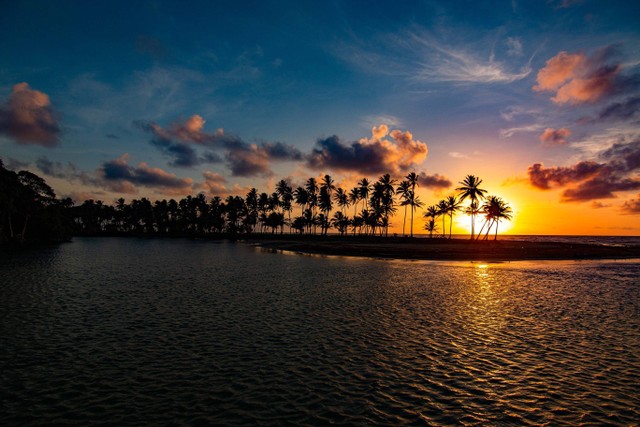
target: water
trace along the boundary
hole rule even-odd
[[[73,243],[45,250],[0,257],[0,415],[4,425],[74,424],[83,425],[262,425],[285,424],[418,425],[631,425],[640,423],[640,262],[525,262],[492,264],[379,260],[273,254],[242,244],[182,240],[100,239],[77,238]]]

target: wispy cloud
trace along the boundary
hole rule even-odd
[[[501,138],[509,138],[518,133],[522,133],[537,132],[543,129],[543,126],[539,124],[534,124],[530,125],[522,126],[499,130],[499,134]]]
[[[420,82],[486,83],[510,83],[526,78],[532,71],[530,63],[526,63],[516,70],[509,67],[503,62],[497,61],[493,51],[485,53],[484,57],[471,52],[465,48],[448,46],[427,33],[412,33],[411,38],[420,49],[420,54],[423,58],[419,61],[420,69],[411,79]]]
[[[360,41],[356,41],[351,44],[341,44],[335,51],[340,58],[365,71],[378,74],[400,76],[413,83],[431,83],[446,82],[458,84],[484,83],[489,84],[511,83],[525,78],[532,72],[530,60],[524,63],[514,64],[498,60],[493,49],[483,49],[477,40],[467,40],[456,45],[445,42],[445,37],[437,35],[421,27],[416,27],[394,34],[388,34],[367,45]],[[505,40],[510,60],[522,55],[522,44],[518,38],[510,37]]]

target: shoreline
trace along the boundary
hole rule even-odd
[[[259,237],[253,236],[242,241],[270,251],[284,251],[307,254],[395,259],[439,261],[505,261],[554,260],[595,260],[640,259],[640,246],[610,246],[591,244],[580,244],[557,242],[534,242],[513,240],[475,241],[456,239],[364,238],[324,236],[307,236],[303,239],[298,236],[284,236],[280,238]]]

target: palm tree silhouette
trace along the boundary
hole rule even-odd
[[[411,202],[411,190],[410,183],[405,180],[401,181],[396,190],[396,193],[400,195],[401,200],[400,206],[404,206],[404,214],[403,221],[402,236],[405,236],[405,228],[407,212],[407,207]]]
[[[454,196],[448,196],[445,200],[447,207],[447,212],[449,216],[450,220],[450,228],[449,239],[453,238],[452,237],[452,227],[453,217],[455,213],[461,210],[461,201]]]
[[[495,225],[495,231],[494,240],[497,240],[498,228],[499,222],[504,219],[511,220],[512,216],[512,210],[500,197],[494,196],[489,196],[486,203],[483,205],[482,210],[485,214],[486,219],[484,224],[489,226],[483,239],[487,241],[490,230]],[[480,234],[478,236],[479,239]]]
[[[364,201],[365,203],[365,209],[368,209],[368,201],[370,193],[372,189],[371,185],[368,179],[367,178],[363,178],[358,184],[360,192],[360,199]]]
[[[475,203],[475,209],[470,209],[471,221],[471,239],[473,239],[475,232],[475,216],[477,213],[477,203],[479,199],[484,199],[485,190],[479,187],[482,182],[482,180],[473,175],[467,175],[464,180],[460,182],[461,186],[455,189],[459,192],[460,201],[463,201],[469,197],[472,207]]]
[[[348,198],[349,203],[353,205],[354,207],[354,218],[357,214],[357,205],[360,200],[361,200],[360,195],[360,190],[358,187],[354,187],[349,191]]]
[[[410,172],[406,177],[407,181],[408,181],[411,187],[410,199],[411,213],[410,233],[410,237],[413,237],[413,227],[414,211],[423,205],[415,194],[415,187],[420,185],[418,184],[419,176],[414,172]]]
[[[424,229],[430,232],[430,238],[434,237],[433,236],[433,232],[437,230],[437,227],[435,223],[435,218],[439,215],[439,211],[438,207],[434,205],[429,205],[423,215],[427,222]]]
[[[436,206],[438,210],[439,215],[442,216],[443,226],[442,234],[442,238],[446,238],[446,229],[445,220],[448,213],[448,205],[446,201],[447,200],[440,200],[437,204]]]

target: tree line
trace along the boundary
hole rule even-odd
[[[253,188],[244,196],[213,197],[209,199],[202,193],[177,200],[173,199],[152,201],[147,198],[134,199],[127,203],[123,197],[110,204],[90,199],[76,206],[71,199],[58,200],[43,179],[27,171],[13,172],[5,169],[0,163],[3,189],[0,204],[2,211],[2,237],[4,241],[20,241],[37,236],[63,238],[70,235],[140,235],[179,236],[241,235],[253,233],[327,235],[331,229],[341,235],[366,236],[388,236],[392,218],[402,209],[402,236],[414,237],[414,214],[425,205],[416,194],[419,184],[419,175],[412,171],[399,182],[386,173],[373,182],[363,177],[353,188],[345,189],[337,186],[330,174],[318,179],[311,177],[304,184],[294,188],[284,179],[279,181],[271,194]],[[479,188],[483,180],[468,174],[453,194],[424,209],[423,216],[426,221],[424,228],[431,236],[447,237],[446,219],[449,219],[448,238],[452,237],[453,216],[461,212],[471,216],[471,239],[488,238],[490,230],[494,229],[496,239],[500,221],[511,219],[511,208],[500,198],[486,195],[486,190]],[[475,218],[482,215],[485,220],[479,233],[475,235]],[[467,198],[471,203],[464,209],[462,204]],[[42,235],[42,228],[52,228]],[[442,228],[437,224],[442,217]]]

